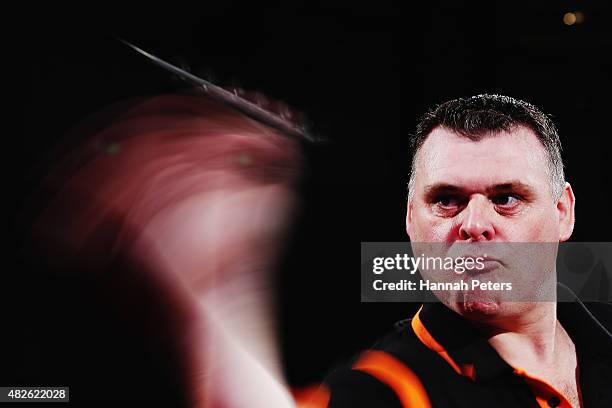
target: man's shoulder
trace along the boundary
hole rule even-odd
[[[410,318],[396,322],[391,330],[381,337],[368,349],[364,350],[352,357],[350,363],[354,366],[360,361],[362,361],[366,355],[376,352],[384,353],[408,365],[414,364],[423,354],[423,351],[428,350],[418,338],[411,326],[412,319]]]
[[[390,377],[401,378],[406,378],[406,374],[414,374],[413,366],[422,365],[419,361],[429,349],[423,346],[414,333],[411,327],[411,319],[406,319],[396,323],[391,331],[381,338],[368,349],[361,351],[345,362],[337,366],[327,377],[325,382],[331,391],[331,397],[329,407],[402,407],[396,388],[397,384],[393,384],[389,382]],[[418,375],[412,376],[417,379]]]

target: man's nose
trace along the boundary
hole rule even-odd
[[[458,233],[461,240],[480,241],[489,241],[494,239],[495,233],[490,213],[491,210],[489,200],[483,196],[479,195],[471,198],[466,207],[462,212],[463,219],[461,221]]]

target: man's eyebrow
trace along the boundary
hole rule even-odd
[[[503,192],[516,192],[525,195],[532,195],[536,193],[533,187],[523,182],[516,180],[505,182],[486,187],[485,190],[487,194],[491,194]],[[427,198],[442,194],[464,194],[469,193],[472,189],[447,183],[435,183],[426,186],[424,189],[424,196]]]
[[[446,183],[433,183],[435,184],[427,185],[424,189],[424,196],[429,197],[435,195],[446,193],[459,193],[465,190],[458,186]]]
[[[507,182],[498,184],[489,187],[485,190],[489,193],[509,192],[513,191],[524,195],[530,196],[535,194],[535,189],[530,185],[517,180]]]

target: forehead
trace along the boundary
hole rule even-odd
[[[416,188],[435,183],[446,183],[469,187],[477,187],[517,180],[535,187],[549,185],[548,161],[545,149],[533,131],[523,126],[518,126],[510,131],[498,132],[483,135],[480,140],[474,141],[441,127],[434,129],[427,138],[418,153],[416,165]]]

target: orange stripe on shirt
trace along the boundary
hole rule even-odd
[[[380,351],[368,351],[364,353],[353,367],[353,369],[365,372],[371,375],[394,390],[402,405],[409,408],[430,408],[431,404],[424,387],[419,379],[414,372],[401,362],[387,353]]]
[[[298,389],[292,389],[292,393],[295,401],[298,408],[327,408],[330,400],[330,391],[324,384]]]
[[[422,305],[411,321],[411,325],[417,337],[425,346],[439,354],[458,374],[466,376],[474,380],[475,378],[474,366],[471,364],[466,364],[462,367],[459,367],[457,363],[453,360],[441,344],[437,342],[425,327],[421,321],[419,315],[422,309]]]

